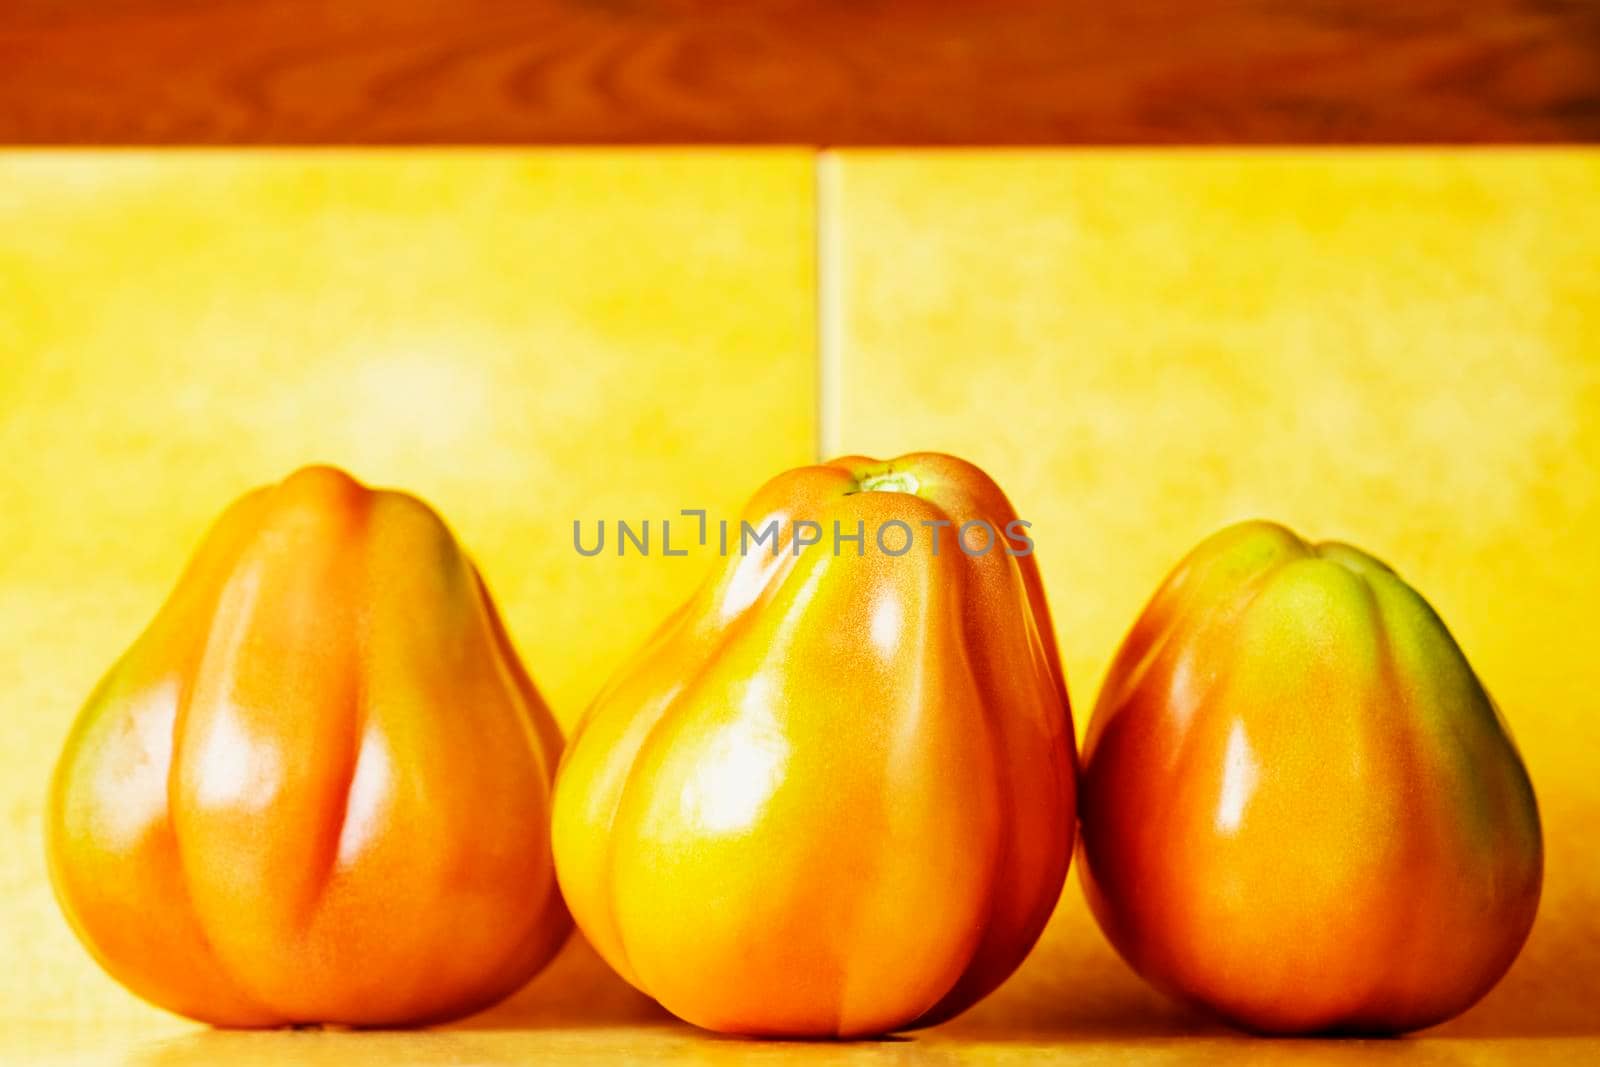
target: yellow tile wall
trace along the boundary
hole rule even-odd
[[[823,431],[835,451],[890,455],[925,447],[956,452],[988,469],[1032,522],[1081,734],[1114,647],[1167,569],[1204,534],[1246,516],[1274,517],[1317,539],[1346,539],[1384,557],[1431,599],[1504,709],[1537,786],[1547,842],[1546,895],[1530,944],[1504,984],[1447,1033],[1591,1031],[1600,1015],[1600,787],[1600,664],[1593,610],[1600,597],[1600,151],[845,154],[824,164],[831,354],[838,375]],[[974,1011],[972,1023],[1114,1026],[1161,1009],[1099,938],[1074,883],[1039,949],[1002,993]]]
[[[1344,537],[1385,556],[1433,600],[1504,707],[1540,791],[1548,848],[1546,902],[1529,948],[1503,986],[1446,1034],[1588,1033],[1600,967],[1600,789],[1599,660],[1587,611],[1600,587],[1600,152],[844,153],[738,152],[3,153],[0,161],[0,683],[8,713],[0,760],[0,1018],[161,1034],[187,1028],[126,996],[91,965],[57,915],[44,876],[38,826],[45,776],[79,700],[162,599],[206,522],[233,495],[312,459],[342,463],[370,481],[406,486],[435,503],[478,559],[533,673],[566,726],[609,671],[697,579],[706,560],[575,558],[571,519],[656,517],[693,504],[729,514],[770,474],[825,452],[947,449],[986,466],[1034,524],[1081,730],[1114,645],[1171,562],[1209,530],[1244,515],[1272,515],[1316,537]],[[1074,876],[1044,942],[1014,981],[956,1025],[958,1032],[1149,1036],[1193,1026],[1122,968],[1086,917]],[[489,1022],[653,1019],[578,947]],[[213,1034],[157,1060],[189,1063],[284,1049]],[[498,1037],[476,1035],[437,1056],[504,1053]]]

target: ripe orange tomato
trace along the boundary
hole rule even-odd
[[[743,516],[756,532],[778,522],[780,540],[726,561],[598,697],[570,744],[556,786],[554,832],[558,876],[579,927],[619,974],[681,1017],[714,1030],[760,1035],[853,1036],[936,1022],[963,1010],[1000,984],[1031,948],[1058,898],[1074,837],[1075,752],[1067,699],[1038,569],[1016,538],[1015,513],[998,487],[978,469],[951,456],[917,453],[886,463],[855,456],[779,475],[756,494]]]
[[[1281,526],[1256,521],[1227,529],[1198,546],[1168,577],[1126,638],[1101,692],[1084,747],[1081,878],[1102,928],[1130,965],[1155,984],[1247,1028],[1271,1032],[1403,1032],[1437,1023],[1466,1009],[1492,987],[1514,960],[1533,922],[1541,887],[1542,839],[1532,785],[1497,709],[1438,616],[1414,590],[1377,559],[1341,543],[1308,544]]]
[[[437,515],[413,496],[367,489],[336,469],[308,468],[234,503],[211,530],[166,605],[94,692],[66,743],[50,791],[46,844],[58,899],[77,934],[108,972],[138,995],[175,1012],[220,1025],[261,1026],[315,1022],[366,1025],[419,1023],[469,1013],[515,990],[553,955],[571,926],[554,882],[548,823],[550,778],[562,741],[548,712],[523,671],[477,572]]]

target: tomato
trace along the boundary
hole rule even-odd
[[[57,897],[79,937],[112,976],[155,1005],[218,1025],[259,1026],[306,1023],[409,1024],[457,1016],[487,1005],[518,987],[552,956],[571,927],[554,881],[548,822],[550,778],[562,742],[553,721],[519,663],[479,575],[439,517],[417,498],[368,489],[333,468],[308,468],[236,502],[215,524],[161,612],[99,685],[76,723],[55,772],[47,814],[47,847]]]
[[[1279,525],[1254,521],[1225,530],[1198,546],[1167,578],[1122,645],[1095,708],[1085,745],[1080,876],[1103,930],[1128,962],[1155,985],[1250,1029],[1272,1032],[1401,1032],[1437,1023],[1466,1009],[1496,983],[1517,955],[1535,916],[1542,875],[1541,833],[1532,785],[1497,709],[1445,626],[1421,596],[1381,562],[1347,544],[1308,544]]]
[[[557,778],[553,829],[558,876],[578,926],[620,975],[686,1020],[719,1031],[761,1035],[855,1036],[936,1022],[962,1011],[997,986],[1024,958],[1054,907],[1072,853],[1076,755],[1068,703],[1043,591],[1025,530],[1000,489],[976,467],[950,456],[917,453],[886,463],[855,456],[782,474],[757,492],[741,520],[759,535],[778,524],[770,549],[730,542],[728,558],[599,695],[574,736]]]

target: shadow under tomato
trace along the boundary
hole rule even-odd
[[[598,955],[581,934],[575,931],[550,965],[509,998],[477,1014],[446,1025],[444,1030],[588,1029],[606,1027],[664,1025],[676,1024],[676,1020],[653,1000],[629,986]]]
[[[898,1033],[847,1038],[818,1038],[753,1036],[694,1029],[695,1033],[705,1041],[715,1044],[728,1044],[748,1049],[757,1047],[778,1049],[829,1048],[837,1049],[857,1046],[866,1047],[907,1044],[915,1040],[912,1036]]]
[[[934,1037],[992,1042],[1140,1040],[1229,1034],[1233,1031],[1198,1011],[1169,1000],[1140,981],[1130,970],[1099,969],[1090,983],[1079,979],[1085,972],[1077,968],[1035,969],[1027,977],[1026,984],[1003,988],[953,1020],[924,1032]]]

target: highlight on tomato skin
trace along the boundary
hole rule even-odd
[[[773,552],[732,553],[598,696],[573,736],[557,776],[553,831],[558,876],[578,926],[619,975],[681,1017],[710,1030],[760,1036],[853,1037],[936,1023],[961,1012],[998,986],[1027,955],[1054,907],[1072,854],[1076,761],[1069,707],[1043,588],[1033,557],[999,549],[972,556],[955,541],[964,523],[982,520],[1000,532],[1018,517],[1000,489],[979,469],[954,457],[924,452],[885,462],[855,456],[783,473],[758,490],[741,517],[758,531],[778,519],[783,537]],[[903,553],[900,527],[880,545],[874,532],[899,522],[923,540]],[[867,535],[835,554],[832,524]],[[817,543],[796,534],[796,522],[810,522],[826,533]]]
[[[554,956],[571,927],[554,879],[548,824],[550,783],[562,745],[558,729],[519,661],[481,578],[444,523],[425,503],[401,492],[369,489],[335,468],[309,467],[233,503],[209,531],[165,605],[95,690],[73,727],[53,776],[46,817],[46,849],[57,899],[75,932],[101,965],[132,992],[159,1006],[219,1026],[258,1027],[316,1023],[374,1026],[422,1024],[468,1014],[512,993]]]
[[[1464,1011],[1495,986],[1520,951],[1535,918],[1542,880],[1542,836],[1532,784],[1500,713],[1440,618],[1420,595],[1383,563],[1348,544],[1311,544],[1273,522],[1248,522],[1223,530],[1194,549],[1165,580],[1119,649],[1094,709],[1084,747],[1079,875],[1098,923],[1126,961],[1150,982],[1243,1028],[1266,1033],[1398,1033],[1437,1024]]]

